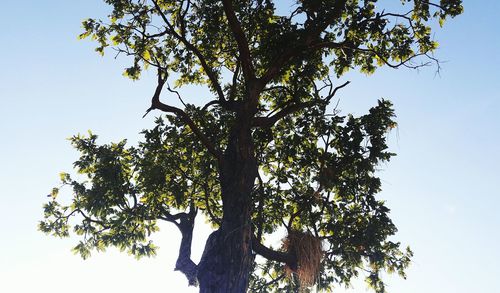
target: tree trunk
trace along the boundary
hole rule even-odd
[[[251,221],[251,214],[252,206],[251,195],[257,173],[257,168],[250,128],[242,128],[241,124],[231,131],[227,148],[224,154],[223,163],[219,166],[221,190],[223,203],[223,216],[220,228],[209,236],[198,269],[198,277],[201,293],[243,293],[247,291],[249,279],[253,264],[254,258],[251,245],[252,234]]]

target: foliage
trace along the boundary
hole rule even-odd
[[[70,142],[82,154],[74,166],[83,179],[76,180],[66,173],[61,174],[62,184],[72,188],[73,197],[70,203],[62,204],[58,197],[58,189],[53,190],[50,202],[45,205],[45,220],[40,223],[40,230],[65,238],[72,228],[82,241],[73,249],[85,258],[93,251],[115,246],[138,257],[155,255],[156,248],[148,237],[158,230],[157,221],[174,222],[186,236],[184,221],[200,210],[216,230],[223,220],[223,194],[221,186],[222,155],[234,141],[233,131],[249,129],[258,172],[250,197],[253,240],[262,243],[280,228],[311,235],[322,241],[324,253],[317,279],[318,288],[329,291],[338,283],[347,284],[362,271],[368,272],[367,282],[377,292],[385,292],[380,273],[384,270],[402,275],[409,264],[412,253],[389,239],[398,231],[388,216],[389,210],[376,196],[382,185],[376,174],[377,168],[395,155],[387,151],[386,134],[396,126],[391,102],[382,100],[362,117],[343,116],[329,105],[337,92],[348,83],[336,86],[331,80],[354,68],[366,73],[372,73],[381,66],[418,68],[436,60],[430,55],[438,46],[432,38],[431,21],[438,18],[439,23],[462,12],[461,0],[442,0],[438,3],[421,0],[402,0],[400,5],[377,5],[377,1],[339,0],[282,1],[278,4],[271,0],[233,1],[197,0],[104,0],[113,8],[108,21],[89,19],[83,22],[84,31],[79,37],[95,39],[99,45],[95,50],[103,55],[109,45],[122,54],[131,56],[133,61],[123,74],[133,79],[139,78],[142,70],[152,67],[158,71],[158,84],[149,111],[157,109],[167,113],[164,118],[157,118],[155,128],[143,131],[144,140],[136,146],[127,146],[126,141],[99,145],[95,134],[73,137]],[[293,278],[283,278],[285,267],[290,265],[260,252],[259,245],[254,243],[255,252],[268,259],[256,262],[250,284],[251,292],[283,292],[299,290],[303,286]],[[170,88],[168,79],[173,79],[176,88],[192,84],[207,85],[215,99],[205,104],[187,104],[181,109],[160,102],[160,94],[165,84],[170,93],[181,98],[179,93]]]

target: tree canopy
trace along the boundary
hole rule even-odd
[[[74,136],[70,142],[82,155],[73,165],[80,175],[75,179],[67,173],[61,173],[62,184],[73,189],[70,203],[58,199],[58,188],[53,188],[52,199],[44,206],[45,218],[40,224],[41,231],[62,237],[69,236],[72,229],[81,239],[73,250],[86,259],[92,251],[114,246],[138,256],[154,256],[156,249],[149,236],[158,230],[158,221],[171,222],[179,228],[182,238],[176,268],[185,274],[191,285],[200,285],[201,292],[278,292],[304,290],[313,285],[328,291],[337,284],[347,284],[361,272],[365,272],[367,282],[377,292],[385,292],[380,273],[385,270],[403,275],[413,253],[389,238],[397,232],[384,202],[375,197],[382,187],[376,168],[393,156],[386,143],[386,134],[396,126],[394,111],[389,101],[381,100],[366,114],[359,117],[343,114],[332,104],[338,91],[348,84],[337,82],[347,70],[355,69],[371,75],[380,66],[417,68],[437,61],[432,54],[438,43],[432,39],[433,20],[442,26],[445,20],[462,12],[461,0],[426,1],[422,0],[381,1],[335,0],[280,1],[262,0],[104,0],[113,8],[108,20],[86,19],[81,38],[91,38],[98,43],[96,51],[103,55],[108,47],[132,58],[132,63],[123,74],[137,80],[143,70],[157,70],[157,84],[148,111],[159,110],[167,115],[157,118],[154,128],[142,131],[143,141],[134,146],[127,146],[126,141],[100,145],[93,133]],[[215,231],[208,239],[202,259],[197,265],[190,258],[194,219],[199,214],[205,215]],[[188,85],[208,87],[207,96],[189,97],[190,103],[176,90]],[[269,248],[265,240],[281,230],[287,231],[282,247]],[[183,107],[176,107],[160,100],[162,92],[182,101]]]

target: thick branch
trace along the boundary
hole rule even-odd
[[[255,253],[256,253],[269,260],[275,261],[287,264],[291,268],[297,268],[297,261],[296,257],[292,254],[273,250],[267,247],[260,243],[258,239],[253,235],[252,242],[252,247]]]
[[[194,222],[197,212],[196,208],[192,205],[188,214],[181,214],[183,215],[180,219],[180,223],[178,226],[181,232],[182,236],[181,245],[180,244],[179,255],[176,264],[175,270],[183,273],[187,277],[190,286],[198,286],[197,273],[198,268],[196,264],[191,260],[191,250]]]
[[[228,20],[229,25],[237,43],[242,67],[243,74],[247,82],[255,78],[255,74],[253,69],[251,56],[249,48],[248,42],[245,35],[240,23],[237,18],[235,14],[231,0],[222,0],[224,11]]]

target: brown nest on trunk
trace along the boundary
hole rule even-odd
[[[308,232],[294,231],[289,231],[288,235],[283,240],[283,244],[282,248],[286,251],[295,255],[297,260],[297,268],[292,268],[287,265],[285,268],[286,273],[289,277],[293,274],[298,278],[301,288],[309,287],[315,284],[320,271],[321,263],[324,254],[321,240]]]

